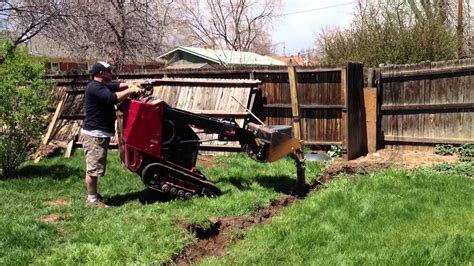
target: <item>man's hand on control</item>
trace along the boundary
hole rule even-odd
[[[135,93],[139,94],[144,92],[145,90],[134,84],[128,84],[128,89],[131,90],[131,93]]]
[[[126,84],[127,89],[117,92],[116,91],[117,98],[117,102],[121,102],[126,99],[126,98],[132,94],[137,93],[143,93],[144,91],[145,90],[141,88],[136,85],[132,84]],[[124,86],[125,88],[125,85]]]

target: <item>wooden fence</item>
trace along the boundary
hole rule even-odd
[[[342,67],[320,68],[296,68],[296,81],[302,137],[306,144],[317,145],[342,145],[348,160],[367,153],[367,132],[377,143],[377,148],[388,146],[402,146],[415,147],[446,143],[457,144],[474,143],[474,59],[454,61],[425,63],[410,65],[384,66],[376,71],[377,96],[367,100],[364,107],[364,73],[362,64],[350,63]],[[120,75],[118,79],[126,81],[168,78],[244,79],[260,80],[258,96],[253,101],[253,111],[270,125],[282,124],[290,125],[299,117],[292,117],[291,100],[288,67],[273,68],[209,69],[164,70],[154,73]],[[83,90],[89,76],[50,76],[58,83],[57,92],[58,98],[51,111],[56,111],[59,98],[63,99],[58,124],[64,125],[60,131],[51,133],[58,141],[67,142],[71,139],[70,130],[77,130],[83,115],[83,97],[76,92]],[[366,127],[366,112],[365,108],[369,108],[371,121],[376,120],[376,126]],[[372,76],[372,72],[366,70],[365,76]],[[372,85],[371,78],[366,84]]]
[[[388,66],[382,67],[378,78],[379,138],[379,148],[388,145],[404,145],[421,146],[442,143],[458,144],[469,143],[474,143],[474,59],[463,60],[431,63],[430,62],[411,65]]]
[[[363,64],[350,63],[345,66],[328,68],[296,68],[297,92],[301,110],[300,114],[303,140],[308,144],[317,145],[342,145],[347,159],[353,159],[367,152],[365,125],[363,90]],[[261,80],[260,89],[262,97],[255,102],[253,111],[265,118],[267,124],[272,125],[280,124],[291,125],[296,118],[292,116],[288,68],[278,68],[252,69],[247,68],[241,69],[173,70],[166,70],[155,73],[120,75],[118,80],[156,79],[165,77],[174,78],[184,77],[189,78],[250,79]],[[88,76],[51,76],[57,83],[59,87],[65,87],[69,94],[78,87],[85,86]]]

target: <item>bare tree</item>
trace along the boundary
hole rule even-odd
[[[144,0],[139,1],[115,0],[102,1],[98,0],[90,1],[76,1],[68,2],[68,9],[75,12],[62,17],[59,23],[52,25],[46,29],[46,35],[55,40],[79,56],[89,55],[89,57],[107,58],[113,61],[120,70],[126,61],[148,60],[164,49],[168,39],[166,33],[172,22],[170,13],[173,6],[173,0],[160,0],[156,1]]]
[[[190,28],[193,40],[196,44],[213,48],[224,48],[239,51],[264,50],[269,51],[271,44],[269,29],[274,13],[281,4],[281,0],[181,0],[180,4],[183,11],[184,20]]]
[[[64,6],[62,1],[48,0],[39,1],[27,0],[0,0],[0,21],[1,30],[7,32],[10,38],[13,40],[13,49],[20,44],[26,42],[43,31],[48,25],[52,24],[64,15]]]

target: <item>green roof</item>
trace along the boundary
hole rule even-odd
[[[173,53],[177,51],[181,51],[203,58],[207,60],[218,64],[227,65],[254,65],[277,66],[281,66],[285,65],[285,63],[267,56],[263,56],[255,53],[249,52],[244,52],[225,50],[218,50],[202,48],[190,47],[178,47],[158,57],[159,58],[164,58]]]

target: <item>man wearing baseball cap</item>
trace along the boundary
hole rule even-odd
[[[88,195],[86,202],[86,206],[91,206],[103,208],[108,207],[105,203],[103,203],[101,197],[97,192],[97,183],[98,177],[104,176],[106,168],[107,152],[111,137],[115,134],[115,122],[116,118],[114,105],[124,100],[133,93],[138,93],[143,90],[135,85],[124,83],[112,82],[112,66],[105,62],[99,61],[92,66],[90,73],[94,77],[87,85],[85,91],[85,108],[86,114],[81,131],[81,135],[86,162],[86,168],[85,181]]]

